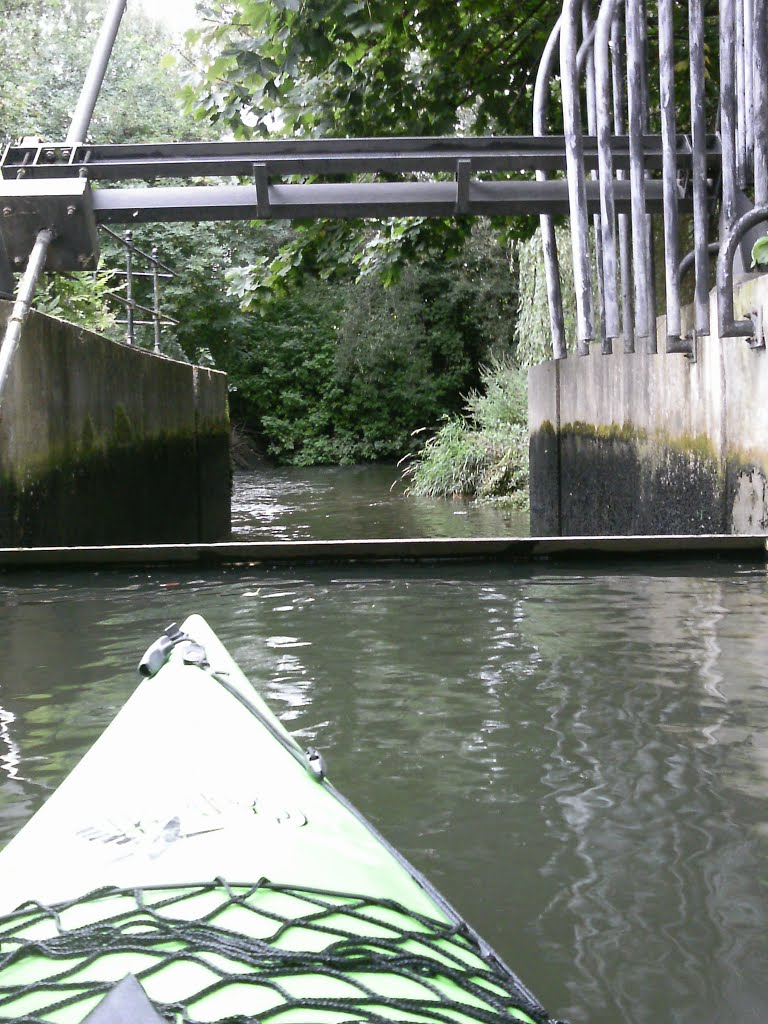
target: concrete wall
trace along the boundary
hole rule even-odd
[[[529,421],[531,433],[531,526],[533,535],[720,533],[766,532],[768,528],[768,355],[765,348],[750,348],[745,339],[720,339],[715,335],[697,340],[695,358],[664,354],[666,322],[659,318],[657,354],[593,354],[545,364],[531,370],[529,377]],[[768,325],[768,277],[752,275],[736,287],[736,317],[763,308]],[[714,297],[711,304],[711,329],[716,330],[717,318]]]
[[[229,536],[231,487],[226,375],[111,341],[51,317],[32,312],[24,331],[0,407],[0,546],[26,546],[220,540]],[[0,301],[0,330],[4,326],[12,304]]]

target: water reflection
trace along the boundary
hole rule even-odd
[[[291,728],[324,752],[334,780],[451,898],[554,1011],[584,1024],[762,1020],[768,1000],[768,891],[765,885],[768,697],[764,632],[755,627],[768,607],[765,571],[714,564],[646,572],[592,568],[569,572],[502,566],[378,570],[235,570],[193,577],[170,573],[3,577],[0,696],[13,742],[15,778],[5,771],[0,784],[0,841],[9,838],[120,707],[134,684],[133,667],[144,647],[166,624],[196,610],[204,614]]]
[[[365,465],[353,467],[270,468],[263,471],[237,472],[233,480],[232,525],[233,537],[244,540],[321,540],[414,537],[523,536],[529,533],[528,514],[470,502],[408,497],[404,496],[397,467],[393,465]]]

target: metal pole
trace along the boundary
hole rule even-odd
[[[91,60],[82,91],[66,139],[66,144],[73,146],[84,141],[114,42],[127,0],[112,0]],[[54,234],[48,229],[43,229],[38,234],[24,274],[20,282],[17,299],[0,348],[0,402],[11,362],[30,310],[39,277],[45,266],[48,250]]]
[[[655,254],[653,239],[653,216],[646,212],[646,269],[648,285],[648,351],[654,354],[657,350],[657,326],[656,313],[658,306],[656,295]],[[650,134],[649,68],[648,21],[648,5],[646,0],[636,0],[640,8],[638,18],[642,59],[640,70],[641,91],[642,131],[643,135]],[[644,176],[647,182],[651,176],[644,164]]]
[[[755,89],[753,102],[754,164],[755,204],[759,206],[768,204],[768,0],[755,0],[754,7],[753,40],[754,40],[752,81]]]
[[[126,264],[126,289],[127,311],[126,315],[127,323],[127,335],[126,340],[128,345],[133,345],[135,338],[134,313],[133,282],[133,249],[132,232],[128,230],[125,234]]]
[[[678,268],[680,260],[679,251],[675,100],[674,83],[674,55],[673,0],[659,0],[658,10],[659,24],[660,89],[662,128],[664,208],[665,282],[666,289],[667,351],[681,351],[681,316]]]
[[[601,213],[602,258],[605,317],[606,346],[612,346],[612,341],[620,334],[620,323],[617,288],[617,259],[615,229],[616,222],[614,192],[614,176],[612,152],[610,147],[611,127],[611,94],[609,41],[617,0],[603,0],[597,20],[594,54],[596,79],[596,123]]]
[[[689,42],[693,197],[695,272],[694,299],[694,327],[696,336],[708,336],[710,332],[709,289],[709,216],[707,186],[705,99],[705,70],[703,0],[689,0]]]
[[[117,34],[125,9],[127,0],[112,0],[101,28],[66,139],[66,144],[74,146],[84,141],[101,88]]]
[[[48,248],[53,236],[50,230],[46,229],[39,232],[25,271],[20,281],[16,299],[7,326],[5,337],[0,348],[0,396],[3,394],[13,359],[21,334],[21,329],[26,319],[34,297],[39,276],[45,264]]]
[[[752,167],[754,148],[754,129],[753,125],[754,111],[754,91],[753,68],[755,62],[754,47],[754,25],[753,16],[754,0],[747,0],[744,4],[744,27],[743,31],[745,60],[744,65],[744,93],[745,115],[745,138],[747,170],[748,177]]]
[[[737,178],[739,188],[744,189],[747,183],[746,164],[746,136],[745,69],[744,0],[735,0],[736,5],[735,16],[735,66],[736,88],[736,144]]]
[[[155,245],[152,250],[153,300],[154,350],[157,354],[160,350],[160,298],[159,285],[158,262],[158,249]]]
[[[577,329],[577,348],[579,355],[588,355],[590,342],[594,337],[591,271],[588,244],[589,231],[587,209],[577,63],[577,40],[581,0],[566,0],[560,34],[561,80],[572,245],[576,299]]]
[[[735,37],[734,12],[735,0],[720,0],[720,105],[721,115],[720,130],[722,153],[722,200],[723,228],[720,236],[725,238],[737,220],[736,134],[735,69]]]
[[[635,311],[635,332],[638,338],[646,338],[646,346],[651,347],[648,341],[650,319],[649,306],[648,252],[649,242],[647,227],[645,175],[643,145],[643,82],[644,58],[640,20],[643,12],[636,0],[629,0],[626,9],[630,162],[631,201]]]
[[[587,129],[590,136],[597,136],[596,92],[594,46],[597,25],[591,10],[591,0],[582,0],[582,32],[584,39],[580,50],[585,51],[584,68],[586,89]],[[593,215],[593,240],[595,256],[597,287],[598,336],[601,342],[601,350],[603,354],[612,354],[612,343],[606,338],[605,317],[605,306],[603,282],[603,261],[601,217],[599,212]],[[597,171],[591,171],[591,179],[597,182],[598,176]]]
[[[553,216],[541,215],[540,220],[549,312],[554,359],[567,358],[567,346],[565,334],[562,295],[557,248]],[[534,135],[542,136],[547,134],[547,116],[550,83],[554,69],[554,64],[559,42],[561,19],[559,17],[550,34],[539,65],[534,90],[534,102],[533,127]],[[547,171],[536,170],[536,181],[548,180]]]
[[[631,218],[623,212],[618,218],[622,303],[622,328],[625,354],[630,354],[635,352],[634,315],[634,300],[631,279]],[[624,116],[625,102],[624,79],[624,57],[623,36],[619,10],[618,8],[611,29],[611,59],[614,107],[614,134],[623,135],[626,131]],[[617,180],[626,180],[626,172],[620,168],[617,173]]]

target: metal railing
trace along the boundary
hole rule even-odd
[[[577,329],[577,353],[586,355],[597,336],[605,353],[611,353],[614,341],[622,334],[625,351],[655,351],[657,310],[649,188],[663,186],[664,306],[667,318],[666,351],[693,354],[695,337],[710,334],[709,296],[712,235],[718,238],[717,296],[720,336],[752,335],[753,319],[733,320],[734,263],[748,232],[768,217],[768,0],[720,0],[717,27],[719,58],[719,98],[706,97],[704,0],[688,0],[687,27],[674,22],[687,12],[672,0],[658,0],[655,27],[659,53],[649,51],[649,21],[645,0],[602,0],[594,19],[590,0],[566,0],[542,58],[534,96],[534,135],[546,135],[550,88],[559,72],[566,150]],[[550,216],[541,219],[554,357],[566,356],[558,260]],[[627,131],[629,147],[630,215],[617,213],[615,195],[626,170],[615,167],[616,141]],[[596,146],[600,210],[590,243],[585,153]],[[694,270],[694,316],[691,331],[683,336],[680,280],[691,264]],[[692,192],[694,247],[682,260],[681,199],[687,184]],[[648,162],[652,85],[662,146],[661,172]],[[687,63],[690,110],[682,121],[677,112],[683,97],[675,94]],[[683,180],[680,161],[680,133],[690,144],[690,182]],[[713,160],[713,139],[707,133],[707,115],[718,130],[720,165]],[[714,227],[714,206],[719,197],[719,230]],[[554,60],[558,38],[560,61]],[[647,72],[655,69],[652,83]]]
[[[102,225],[101,230],[123,248],[125,256],[125,270],[112,270],[107,272],[110,276],[124,279],[125,294],[121,295],[113,291],[109,295],[110,299],[120,304],[125,309],[125,316],[116,319],[117,323],[126,325],[126,342],[130,345],[136,344],[136,327],[151,326],[153,330],[153,351],[160,352],[161,331],[164,326],[177,326],[179,322],[161,311],[161,280],[173,280],[177,276],[176,272],[159,259],[158,249],[155,245],[149,253],[138,247],[133,240],[133,233],[128,231],[122,236]],[[136,300],[137,288],[143,282],[151,283],[151,306]],[[149,266],[149,270],[136,270],[135,265],[137,259]]]

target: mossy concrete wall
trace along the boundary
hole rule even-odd
[[[658,354],[623,354],[620,339],[612,355],[593,354],[540,365],[529,373],[529,412],[531,468],[531,531],[535,535],[759,533],[768,531],[768,355],[765,348],[751,348],[745,339],[721,339],[714,334],[696,340],[695,358],[665,353],[666,321],[658,320]],[[768,325],[768,277],[754,275],[740,282],[736,290],[736,317],[762,309]],[[711,306],[711,329],[716,330],[717,318],[714,297]]]
[[[222,540],[229,536],[231,486],[226,376],[112,341],[34,311],[26,324],[0,404],[0,546],[119,544],[168,541],[189,542]],[[12,304],[0,301],[0,329],[4,328]]]

